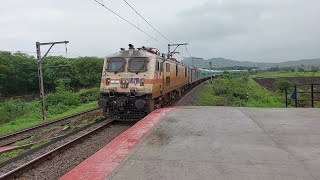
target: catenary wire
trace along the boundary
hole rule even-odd
[[[11,50],[0,50],[0,52],[4,52],[19,53],[33,54],[37,54],[37,52],[27,51],[12,50]],[[82,56],[74,53],[72,53],[66,52],[68,53],[64,52],[49,52],[49,54],[67,54],[80,57]],[[46,52],[42,52],[40,53],[44,53]]]
[[[136,12],[138,11],[134,9],[132,5],[131,5],[125,0],[123,1],[138,15],[146,22],[149,26],[159,34],[165,39],[171,43],[172,43],[170,40],[161,33],[152,25],[151,26],[151,22],[150,24],[139,12]]]
[[[157,42],[161,44],[165,45],[165,44],[161,42],[146,32],[129,21],[118,14],[109,8],[105,6],[105,5],[100,2],[96,0],[92,0],[94,1],[105,8],[105,9],[109,11],[115,15],[129,24],[143,33]]]

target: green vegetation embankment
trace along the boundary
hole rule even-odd
[[[56,93],[49,93],[46,97],[47,120],[51,120],[55,119],[79,112],[80,112],[97,107],[97,100],[99,96],[99,88],[83,89],[79,91],[75,92],[65,88],[63,85],[59,85],[56,89]],[[29,102],[19,99],[11,99],[0,103],[0,134],[2,135],[28,127],[38,124],[42,123],[41,118],[40,112],[39,101],[35,100]]]
[[[202,89],[196,101],[196,105],[205,106],[227,106],[250,107],[283,107],[285,106],[283,98],[279,93],[270,91],[256,83],[255,81],[249,78],[249,74],[245,73],[240,74],[225,74],[218,78],[214,80],[213,84],[207,84],[203,85]]]
[[[294,71],[296,72],[260,72],[250,76],[253,78],[261,77],[268,78],[273,78],[290,77],[307,77],[320,76],[320,72],[312,72],[308,71],[302,72]]]
[[[88,57],[68,58],[60,56],[48,56],[43,63],[43,73],[46,96],[47,119],[50,120],[58,118],[97,107],[97,100],[99,96],[99,91],[98,87],[100,83],[102,67],[103,67],[103,58],[93,57]],[[0,134],[5,134],[25,128],[34,125],[41,123],[40,109],[38,100],[27,101],[24,99],[10,99],[9,97],[32,94],[38,94],[39,91],[37,65],[37,61],[35,57],[22,53],[13,53],[0,51]]]

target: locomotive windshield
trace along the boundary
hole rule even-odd
[[[145,72],[146,70],[147,58],[132,58],[131,60],[130,58],[129,67],[129,71],[132,72],[138,73],[141,72]]]
[[[113,58],[109,59],[107,70],[107,71],[112,72],[120,72],[124,70],[125,64],[125,59],[123,58]]]

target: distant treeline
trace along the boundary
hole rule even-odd
[[[232,66],[230,67],[225,67],[219,68],[215,68],[213,69],[220,70],[248,70],[249,71],[255,69],[259,69],[256,67],[251,67],[237,66]]]
[[[57,82],[62,80],[72,88],[88,87],[92,87],[100,83],[101,74],[103,65],[103,58],[92,57],[67,58],[60,56],[48,56],[43,63],[43,70],[44,82],[46,91],[53,91],[57,84]],[[38,79],[37,62],[36,57],[21,53],[0,52],[0,96],[10,96],[35,93],[39,91]]]
[[[320,70],[320,68],[317,66],[306,67],[303,65],[302,65],[298,67],[278,67],[262,68],[253,67],[235,66],[219,68],[215,68],[213,69],[220,70],[247,70],[250,72],[266,71],[271,72],[307,72],[319,72]]]

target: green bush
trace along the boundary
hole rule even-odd
[[[76,106],[80,104],[80,102],[79,93],[74,93],[71,91],[63,91],[65,92],[53,93],[49,93],[46,97],[46,105],[50,108],[51,106],[55,106],[59,104],[59,103],[63,104],[67,106]]]
[[[95,89],[91,89],[84,91],[80,92],[79,96],[80,98],[81,103],[86,103],[90,102],[95,101],[99,98],[100,95],[99,90],[98,88],[93,88]]]
[[[70,109],[71,107],[66,105],[62,103],[58,103],[58,104],[51,106],[48,108],[48,114],[54,115],[61,114]]]
[[[69,90],[66,89],[68,89],[63,82],[59,81],[58,80],[57,92],[55,93],[49,93],[46,97],[46,103],[49,114],[54,114],[54,115],[62,113],[67,110],[73,107],[77,106],[81,104],[92,102],[97,100],[99,96],[99,89],[97,88],[86,90],[82,90],[79,92],[73,92]]]
[[[283,92],[287,91],[290,87],[291,85],[292,87],[293,83],[291,81],[282,79],[277,81],[276,80],[276,84],[278,88],[281,92]]]
[[[72,92],[64,79],[60,79],[56,81],[57,88],[56,86],[56,93],[50,93],[45,97],[46,99],[46,103],[49,109],[52,108],[56,108],[53,106],[58,106],[62,107],[62,105],[67,106],[75,106],[79,105],[81,101],[80,100],[79,93],[76,93]]]
[[[311,72],[319,72],[320,68],[315,66],[312,66],[311,68]]]
[[[248,73],[241,73],[239,74],[225,74],[214,81],[213,91],[215,96],[222,97],[223,101],[221,104],[229,106],[239,106],[260,107],[282,107],[283,105],[280,98],[265,88],[256,83],[254,80],[250,79]]]
[[[226,100],[225,105],[230,105],[241,106],[247,98],[248,92],[248,84],[249,78],[248,74],[226,74],[214,81],[214,90],[216,95],[226,96]]]
[[[0,104],[0,123],[3,123],[8,122],[18,117],[20,117],[24,115],[28,110],[29,108],[25,102],[19,99],[10,99],[12,100],[7,100],[1,103]]]

